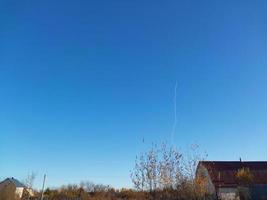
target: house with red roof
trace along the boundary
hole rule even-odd
[[[257,161],[259,162],[227,161],[200,161],[197,167],[196,173],[196,177],[204,177],[207,181],[206,191],[215,199],[226,200],[231,200],[242,199],[240,195],[240,190],[241,188],[245,189],[248,193],[249,199],[258,200],[267,200],[267,162]],[[245,186],[240,184],[237,175],[238,171],[242,169],[247,169],[252,175],[252,179],[250,184]]]

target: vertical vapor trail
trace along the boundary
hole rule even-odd
[[[174,97],[173,101],[174,105],[174,119],[172,128],[171,137],[171,144],[173,143],[174,135],[176,131],[177,119],[177,85],[178,85],[176,80],[174,91]]]

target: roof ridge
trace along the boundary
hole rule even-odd
[[[13,177],[9,178],[11,177],[7,178],[2,182],[7,181],[9,181],[15,185],[17,187],[22,187],[26,188],[26,186],[18,180]]]

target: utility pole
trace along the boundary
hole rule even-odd
[[[44,176],[43,183],[41,196],[41,200],[43,200],[44,190],[46,178],[46,173]]]

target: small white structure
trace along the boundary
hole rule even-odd
[[[8,188],[12,189],[19,198],[21,198],[25,190],[26,191],[30,193],[31,196],[31,194],[28,190],[26,186],[16,179],[12,177],[13,178],[8,178],[1,182],[0,183],[0,192],[3,191]]]

